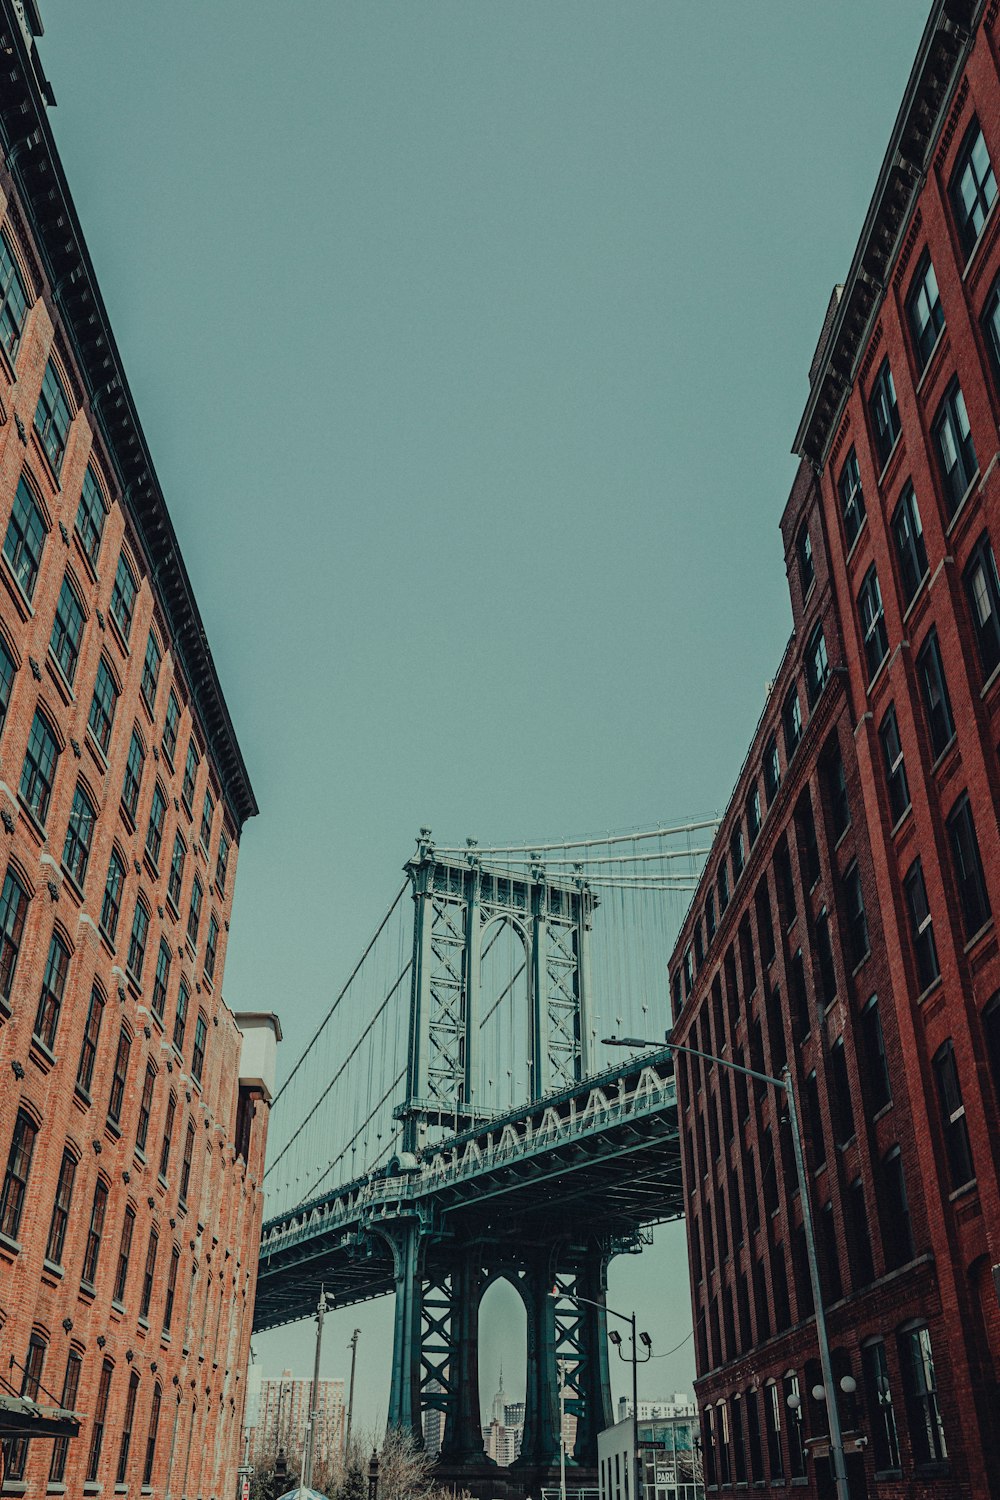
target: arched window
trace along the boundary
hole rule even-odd
[[[50,1050],[54,1047],[65,988],[70,956],[65,942],[58,932],[54,932],[51,939],[35,1021],[34,1036]]]
[[[141,982],[149,927],[150,916],[149,911],[143,899],[139,897],[136,902],[130,939],[127,963],[128,970],[137,982]]]
[[[85,619],[83,606],[69,575],[65,574],[57,603],[50,642],[50,649],[68,682],[72,685],[76,672]]]
[[[146,851],[155,866],[159,866],[167,801],[162,785],[157,780],[152,800],[146,840]]]
[[[76,517],[75,526],[85,552],[93,567],[97,567],[106,516],[106,508],[102,492],[92,468],[88,466],[84,479]]]
[[[151,628],[148,639],[141,680],[141,690],[144,701],[151,714],[155,713],[155,703],[158,678],[162,656],[161,650],[154,632]]]
[[[109,1401],[110,1389],[114,1366],[110,1359],[104,1358],[94,1408],[86,1473],[86,1482],[91,1483],[96,1482],[99,1468]]]
[[[162,1392],[159,1383],[155,1383],[151,1403],[142,1481],[144,1486],[149,1486],[152,1481],[152,1477],[162,1398]]]
[[[137,729],[133,728],[123,784],[122,804],[133,824],[136,818],[145,754],[142,740]]]
[[[45,1254],[45,1260],[59,1267],[62,1263],[62,1257],[70,1211],[78,1161],[78,1155],[68,1145],[64,1150],[60,1167]]]
[[[106,658],[102,656],[98,667],[94,692],[88,719],[88,726],[104,754],[108,753],[119,693],[119,689]]]
[[[38,823],[44,825],[50,803],[53,783],[59,755],[59,749],[55,734],[42,712],[36,709],[23,764],[20,786],[20,797]]]
[[[110,614],[127,643],[130,637],[138,588],[134,574],[123,551],[119,557],[110,603]]]
[[[78,783],[76,787],[68,824],[63,856],[63,865],[78,886],[83,887],[89,861],[96,813],[82,785]]]
[[[18,483],[14,503],[2,550],[18,584],[30,602],[34,594],[47,532],[47,526],[40,507],[23,474]]]

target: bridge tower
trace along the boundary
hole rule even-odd
[[[487,1287],[500,1276],[513,1284],[525,1307],[527,1335],[526,1413],[519,1469],[532,1488],[556,1471],[561,1453],[556,1390],[558,1361],[567,1360],[570,1411],[577,1416],[577,1441],[570,1462],[596,1471],[597,1433],[612,1420],[604,1303],[607,1263],[617,1248],[595,1233],[582,1240],[561,1239],[554,1225],[542,1239],[500,1252],[489,1240],[460,1244],[439,1235],[416,1216],[385,1225],[380,1232],[393,1251],[396,1309],[389,1421],[423,1442],[422,1412],[435,1407],[446,1418],[438,1472],[468,1486],[491,1465],[483,1452],[478,1381],[478,1306]],[[519,873],[488,868],[471,845],[465,857],[439,857],[425,828],[406,867],[415,906],[406,1095],[394,1115],[402,1122],[402,1170],[440,1140],[480,1126],[497,1111],[482,1094],[482,962],[494,924],[508,924],[524,947],[527,997],[528,1090],[522,1106],[578,1084],[590,1072],[590,930],[596,899],[583,878],[550,879],[538,861]]]
[[[437,856],[428,830],[422,829],[415,856],[406,865],[414,901],[413,952],[406,1101],[394,1112],[403,1123],[403,1151],[416,1152],[431,1142],[434,1129],[460,1130],[493,1113],[481,1094],[481,976],[485,934],[497,923],[508,924],[524,945],[528,1000],[530,1101],[573,1084],[588,1074],[590,991],[589,936],[596,899],[584,879],[549,879],[541,863],[532,863],[527,874],[504,872],[483,867],[473,845],[464,860]]]

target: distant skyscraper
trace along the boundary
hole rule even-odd
[[[436,1458],[441,1449],[444,1430],[444,1412],[436,1408],[428,1408],[424,1410],[423,1423],[425,1450],[430,1457]],[[443,1393],[443,1388],[437,1380],[431,1380],[427,1385],[426,1389],[429,1394],[439,1395]]]
[[[250,1439],[250,1462],[262,1464],[282,1449],[290,1460],[298,1460],[303,1454],[311,1406],[312,1380],[294,1378],[288,1369],[277,1379],[261,1380],[258,1422]],[[324,1464],[341,1456],[344,1449],[346,1419],[343,1379],[320,1380],[317,1395],[317,1438],[314,1452],[316,1465]]]
[[[509,1402],[503,1387],[502,1365],[501,1367],[498,1388],[492,1404],[492,1416],[489,1425],[483,1428],[484,1451],[499,1467],[508,1467],[520,1455],[524,1416],[524,1402]]]

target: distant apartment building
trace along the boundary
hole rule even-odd
[[[0,86],[0,1077],[0,1494],[191,1494],[194,1475],[204,1496],[235,1494],[260,1233],[263,1161],[278,1028],[274,1016],[234,1013],[222,993],[240,835],[257,808],[178,542],[151,459],[46,113],[51,98],[37,50],[42,21],[32,0],[0,0],[4,68]],[[69,1414],[54,1423],[38,1407]]]
[[[708,1057],[676,1056],[679,1114],[706,1485],[721,1492],[788,1483],[817,1498],[832,1494],[829,1412],[821,1372],[802,1203],[807,1191],[817,1229],[821,1293],[832,1344],[833,1379],[851,1495],[985,1497],[1000,1494],[1000,1160],[1000,956],[995,921],[1000,909],[1000,450],[1000,209],[1000,35],[997,0],[934,0],[848,276],[831,301],[810,371],[808,400],[794,446],[802,461],[781,521],[794,629],[670,963],[674,1039]],[[773,1078],[788,1069],[805,1140],[806,1183],[798,1181],[785,1096],[768,1083],[730,1070],[727,1061]]]
[[[638,1430],[640,1500],[704,1500],[704,1487],[701,1464],[699,1419],[697,1405],[690,1398],[674,1397],[668,1400],[639,1403],[640,1418]],[[630,1401],[619,1401],[619,1421],[598,1435],[599,1500],[631,1500],[636,1489],[634,1435]],[[646,1407],[654,1408],[657,1414],[648,1418],[642,1414]]]
[[[291,1371],[285,1369],[279,1378],[266,1378],[261,1380],[257,1424],[250,1438],[251,1463],[264,1467],[283,1451],[292,1467],[297,1466],[305,1449],[306,1435],[312,1411],[312,1380],[293,1377]],[[314,1462],[317,1468],[335,1463],[344,1456],[346,1430],[345,1384],[343,1379],[320,1379],[317,1390],[316,1410],[317,1414]]]

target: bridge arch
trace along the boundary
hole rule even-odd
[[[532,1073],[534,1065],[533,1042],[531,935],[525,924],[510,912],[494,916],[482,927],[478,952],[479,1030],[475,1045],[473,1092],[478,1106],[491,1114],[510,1110],[531,1096]]]

